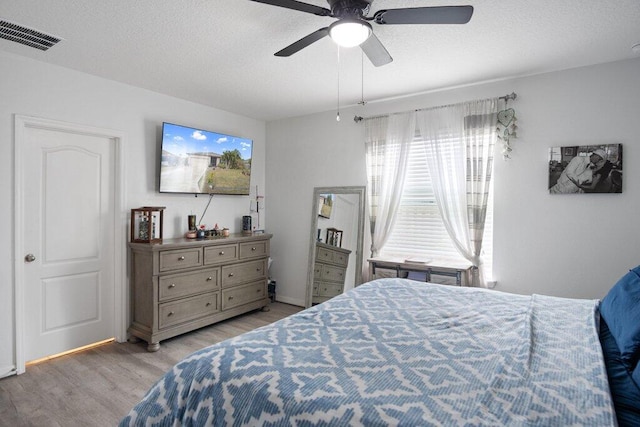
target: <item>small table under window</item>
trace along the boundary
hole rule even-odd
[[[367,260],[369,264],[369,276],[371,280],[376,279],[376,269],[394,270],[396,273],[396,277],[401,277],[401,273],[406,273],[416,272],[425,273],[425,282],[431,282],[431,275],[438,275],[442,276],[455,277],[457,286],[469,286],[472,282],[473,265],[457,262],[446,262],[438,261],[425,263],[421,262],[411,262],[404,259],[386,258],[371,258]]]

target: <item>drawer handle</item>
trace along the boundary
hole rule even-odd
[[[214,278],[210,276],[205,280],[210,281],[214,280],[212,279]]]
[[[234,275],[234,273],[230,273],[229,272],[228,277],[233,277]]]
[[[167,316],[169,317],[175,314],[174,313],[172,310],[171,312],[169,312]]]
[[[252,251],[256,251],[256,247],[252,247],[251,250]]]
[[[261,289],[257,289],[257,293],[261,293],[263,291]]]
[[[220,251],[219,254],[220,256],[221,254],[221,256],[225,254],[224,251]]]
[[[178,259],[178,261],[182,261],[186,259],[185,258],[184,256],[180,256]]]
[[[167,287],[170,289],[174,288],[177,286],[174,284],[172,284]]]
[[[229,301],[233,300],[233,296],[229,296],[228,299]]]
[[[256,271],[261,271],[261,269],[262,268],[258,267],[257,266]]]
[[[211,306],[211,302],[207,302],[206,305],[207,307]]]

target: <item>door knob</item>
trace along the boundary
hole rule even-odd
[[[36,258],[35,257],[33,254],[27,254],[24,259],[25,259],[25,261],[30,263],[31,262],[35,261]]]

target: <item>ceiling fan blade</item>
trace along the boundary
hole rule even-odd
[[[275,56],[283,57],[287,57],[297,52],[328,35],[329,33],[328,27],[324,27],[310,34],[295,42],[281,50],[275,53]]]
[[[473,6],[468,5],[466,6],[452,6],[430,7],[407,8],[395,9],[381,10],[375,13],[373,19],[377,24],[466,24],[471,19],[474,10]]]
[[[252,1],[271,5],[278,6],[289,9],[310,13],[321,16],[331,16],[331,10],[318,6],[297,1],[293,0],[250,0]]]
[[[389,63],[393,61],[393,59],[377,37],[372,33],[368,39],[360,45],[362,50],[370,60],[374,66],[378,67]]]

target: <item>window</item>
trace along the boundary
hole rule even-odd
[[[433,191],[431,178],[427,166],[426,155],[422,141],[416,138],[411,145],[405,180],[397,215],[394,226],[386,243],[379,253],[379,257],[415,258],[429,260],[438,260],[462,262],[469,262],[461,256],[454,246],[442,220]],[[489,196],[483,241],[483,261],[485,268],[485,278],[492,278],[493,214],[493,192],[491,187]]]

